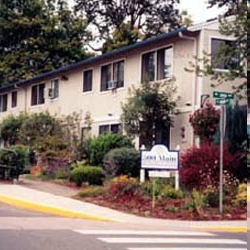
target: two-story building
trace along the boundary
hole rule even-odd
[[[58,116],[68,115],[74,112],[81,112],[83,118],[88,111],[92,118],[91,135],[97,135],[106,131],[118,132],[120,127],[121,103],[125,102],[128,95],[128,89],[132,86],[139,87],[142,81],[146,79],[153,82],[175,77],[178,94],[181,98],[178,104],[180,114],[174,118],[174,126],[164,133],[161,141],[172,149],[179,145],[183,149],[188,147],[194,143],[194,136],[189,121],[189,115],[195,110],[199,108],[206,95],[210,95],[210,102],[214,102],[212,96],[211,77],[199,76],[194,72],[190,72],[184,69],[191,67],[189,62],[196,63],[195,57],[202,58],[204,51],[212,55],[212,58],[216,57],[221,44],[233,42],[234,37],[223,36],[219,33],[219,22],[215,20],[188,28],[183,28],[128,46],[64,67],[18,82],[0,88],[0,120],[11,114],[15,115],[21,112],[31,113],[45,111]],[[232,91],[230,85],[224,84],[216,88],[220,91]],[[220,63],[215,70],[223,72],[227,70],[227,64]],[[200,61],[198,66],[202,69],[204,62]],[[82,127],[84,131],[85,124],[83,119]]]

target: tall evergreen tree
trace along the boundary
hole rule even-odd
[[[28,78],[33,76],[77,61],[86,58],[87,54],[84,48],[84,40],[89,38],[89,34],[86,30],[86,23],[82,18],[77,16],[69,9],[65,0],[2,0],[0,4],[0,85],[6,84]]]

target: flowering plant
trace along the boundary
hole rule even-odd
[[[194,130],[194,134],[199,136],[202,140],[207,141],[211,141],[212,137],[215,133],[220,119],[220,111],[216,109],[215,108],[211,103],[207,103],[205,107],[197,110],[194,113],[190,115],[189,120]]]

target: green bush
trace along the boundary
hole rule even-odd
[[[184,197],[184,193],[180,190],[177,190],[173,187],[169,185],[166,185],[161,192],[161,196],[165,198],[176,199],[182,199]]]
[[[104,173],[107,178],[111,178],[115,176],[124,175],[128,175],[133,177],[137,177],[139,176],[140,164],[140,153],[136,150],[133,148],[122,147],[124,148],[120,148],[114,149],[110,151],[105,156],[103,161],[104,163]]]
[[[103,161],[104,157],[111,149],[125,147],[132,147],[132,142],[126,137],[120,134],[106,133],[105,133],[95,138],[90,139],[88,148],[89,152],[87,154],[89,158],[90,159],[87,159],[90,165],[95,165],[99,166],[103,164]]]
[[[247,184],[243,183],[244,184],[240,184],[238,187],[237,191],[236,200],[235,200],[238,205],[245,206],[247,205]]]
[[[81,186],[83,183],[87,183],[90,185],[101,185],[102,183],[102,179],[103,175],[102,173],[103,171],[101,167],[87,166],[78,166],[71,171],[70,179],[74,182],[75,182],[77,186]]]
[[[95,186],[92,186],[88,187],[84,189],[79,192],[78,191],[78,196],[83,197],[93,197],[103,194],[107,192],[107,189],[106,189],[102,187]]]
[[[24,168],[28,166],[29,164],[29,153],[27,147],[26,147],[22,145],[14,145],[16,146],[12,146],[5,149],[0,150],[0,164],[12,167],[14,168],[10,171],[10,176],[8,177],[12,179],[14,178],[18,178],[21,173],[23,172]]]
[[[156,178],[154,184],[153,184],[153,180],[151,179],[141,184],[141,189],[143,193],[144,194],[150,197],[152,197],[153,193],[153,185],[156,185],[154,187],[155,196],[158,197],[161,195],[162,190],[166,184],[164,179],[162,178]]]
[[[204,203],[210,207],[215,208],[219,206],[219,194],[218,190],[205,190],[204,195]]]

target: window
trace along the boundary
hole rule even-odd
[[[51,88],[49,90],[49,96],[51,99],[58,98],[59,96],[59,81],[58,79],[55,79],[51,80]]]
[[[6,94],[2,95],[0,95],[0,112],[4,112],[7,111],[7,105],[8,95]]]
[[[162,49],[158,51],[157,52],[157,80],[165,79],[166,78],[171,77],[172,73],[172,65],[173,55],[173,51],[172,47],[170,47],[168,48]]]
[[[149,81],[161,80],[172,76],[172,71],[173,50],[172,46],[170,47],[164,48],[157,51],[147,53],[143,55],[142,56],[142,82]]]
[[[119,88],[124,86],[124,61],[120,61],[112,64],[109,64],[101,67],[101,91],[105,91],[111,88]]]
[[[224,70],[233,69],[237,69],[239,65],[239,56],[237,51],[237,45],[235,41],[224,40],[220,39],[215,39],[213,38],[211,42],[211,57],[212,61],[211,61],[213,69],[220,69]]]
[[[99,134],[102,134],[106,132],[111,132],[116,134],[120,132],[120,124],[107,124],[103,125],[100,125],[99,128]]]
[[[142,57],[142,80],[143,82],[148,81],[154,81],[155,79],[155,52],[149,52],[151,53],[144,54]]]
[[[41,84],[33,86],[32,85],[31,96],[31,104],[32,106],[35,105],[43,104],[45,102],[44,95],[45,84]]]
[[[13,91],[11,94],[11,107],[13,108],[17,106],[17,91]]]
[[[91,70],[86,70],[88,71],[84,71],[83,76],[83,92],[91,91],[92,89],[92,85],[93,71]]]
[[[114,83],[117,89],[118,88],[123,87],[124,85],[124,61],[120,61],[113,64],[113,77]]]

